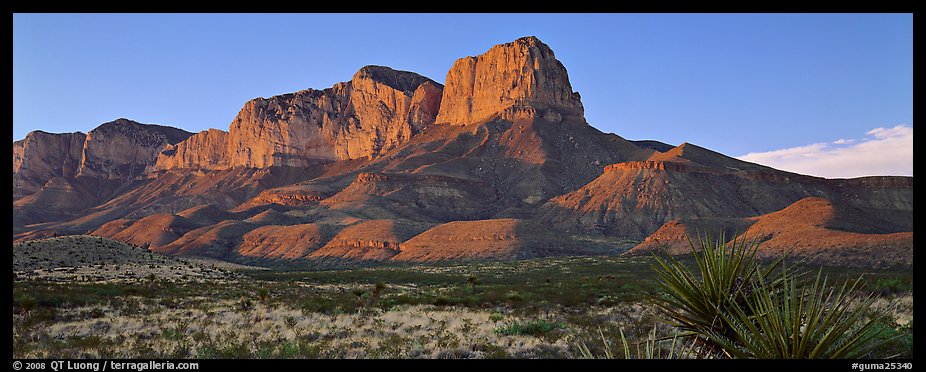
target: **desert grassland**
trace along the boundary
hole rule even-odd
[[[66,282],[32,278],[13,278],[13,358],[550,358],[580,358],[579,345],[585,345],[597,356],[607,349],[620,349],[621,331],[634,349],[650,335],[669,338],[657,347],[683,349],[683,345],[671,339],[676,330],[664,322],[654,303],[661,297],[649,257],[630,258],[606,256],[558,258],[464,264],[409,265],[333,271],[294,271],[238,270],[220,279],[209,276],[174,276],[166,279],[149,276],[121,282]],[[870,354],[874,357],[912,357],[913,313],[912,270],[872,270],[837,268],[824,268],[835,284],[864,274],[865,290],[881,296],[873,307],[887,309],[892,316],[877,325],[878,331],[893,339]]]

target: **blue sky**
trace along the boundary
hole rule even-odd
[[[142,122],[176,126],[193,132],[211,128],[226,129],[245,101],[310,88],[322,89],[350,78],[362,65],[375,64],[416,72],[441,82],[455,59],[482,53],[493,45],[533,34],[549,45],[568,70],[574,90],[581,92],[588,122],[600,129],[631,139],[654,139],[673,144],[691,142],[726,154],[767,161],[779,151],[814,147],[821,155],[882,139],[885,134],[909,136],[909,172],[912,176],[912,115],[913,65],[912,14],[98,14],[14,14],[13,43],[13,140],[37,129],[53,132],[87,131],[104,122],[123,117]],[[908,171],[875,169],[859,173],[892,174]]]

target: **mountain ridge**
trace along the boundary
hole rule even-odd
[[[836,219],[838,227],[860,240],[880,243],[851,247],[857,260],[872,249],[888,249],[900,256],[889,262],[912,266],[904,247],[912,243],[912,177],[871,177],[832,180],[786,172],[739,160],[687,142],[674,146],[654,140],[629,141],[616,134],[603,133],[585,121],[581,96],[572,90],[567,71],[549,47],[534,36],[491,47],[482,55],[459,58],[448,72],[445,87],[422,75],[378,65],[363,66],[347,81],[322,90],[310,89],[247,101],[227,130],[211,129],[195,133],[118,119],[84,134],[50,134],[37,131],[14,143],[14,242],[55,235],[94,233],[177,255],[202,256],[240,262],[330,259],[364,262],[513,259],[558,255],[613,253],[628,248],[590,243],[588,236],[599,236],[598,241],[636,241],[638,252],[658,241],[675,241],[695,228],[711,230],[747,227],[754,220],[783,211],[808,198],[820,198],[852,218]],[[840,255],[819,255],[811,247],[832,242],[809,235],[805,255],[837,260]],[[894,234],[890,239],[877,241],[876,234]]]

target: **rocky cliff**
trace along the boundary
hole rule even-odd
[[[32,131],[24,139],[13,142],[13,199],[16,200],[34,193],[54,177],[73,176],[80,166],[81,156],[86,134],[80,132],[56,134],[39,131]]]
[[[542,114],[554,116],[566,113],[581,117],[584,111],[578,93],[573,92],[565,67],[558,61],[550,48],[534,36],[519,38],[513,42],[494,46],[485,53],[475,57],[467,57],[457,60],[447,75],[440,109],[436,123],[465,124],[483,120],[512,106],[528,106],[541,110]]]
[[[99,177],[106,179],[130,180],[143,175],[148,166],[155,163],[160,152],[169,145],[178,143],[188,138],[191,133],[172,127],[149,124],[143,124],[126,119],[118,119],[111,122],[103,124],[88,133],[83,145],[81,161],[77,176]]]
[[[53,134],[40,131],[30,132],[24,139],[13,143],[13,190],[14,200],[35,193],[52,178],[57,177],[72,179],[79,177],[93,179],[123,181],[133,180],[144,175],[147,167],[154,164],[162,150],[186,139],[192,134],[176,128],[150,124],[143,124],[126,119],[118,119],[99,126],[86,134],[79,132],[59,134]]]
[[[154,169],[189,168],[196,168],[209,170],[216,169],[224,169],[228,167],[229,163],[227,155],[228,143],[227,145],[228,133],[214,128],[194,134],[176,145],[169,145],[158,155]]]
[[[353,159],[372,158],[404,143],[434,121],[440,104],[442,86],[420,75],[380,66],[367,66],[360,69],[349,82],[339,83],[330,88],[322,90],[311,89],[267,98],[257,98],[246,103],[231,124],[228,132],[213,130],[201,133],[161,154],[156,165],[157,169],[185,168],[224,169],[232,167],[309,166],[319,162]]]

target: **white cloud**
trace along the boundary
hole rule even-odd
[[[857,139],[841,139],[828,143],[820,143],[759,153],[750,153],[736,158],[756,163],[787,171],[829,178],[847,178],[878,175],[890,175],[913,176],[913,126],[899,125],[892,128],[877,128],[867,132],[865,138]]]

